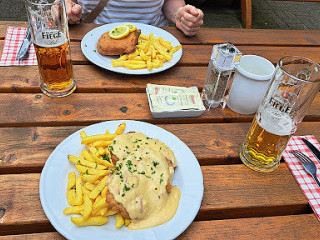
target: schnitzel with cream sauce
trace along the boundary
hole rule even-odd
[[[108,190],[106,201],[110,208],[119,212],[124,218],[132,220],[128,227],[130,229],[142,229],[156,226],[164,223],[168,221],[174,216],[179,204],[180,196],[180,190],[176,187],[171,185],[175,168],[177,164],[173,151],[166,145],[157,139],[150,138],[142,133],[131,132],[119,135],[115,137],[113,143],[109,146],[109,150],[112,156],[112,160],[115,164],[115,169],[111,172],[107,182]]]

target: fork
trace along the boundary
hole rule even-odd
[[[320,187],[320,183],[316,175],[317,174],[317,170],[316,166],[312,160],[307,156],[301,152],[297,150],[290,150],[292,151],[288,151],[292,154],[297,158],[298,158],[304,167],[305,171],[311,175],[319,187]]]

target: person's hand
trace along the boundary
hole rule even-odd
[[[66,12],[68,21],[70,24],[74,24],[80,22],[82,15],[82,7],[78,4],[77,4],[71,0],[66,0],[65,2],[66,8]]]
[[[204,16],[203,12],[195,7],[190,5],[185,5],[187,6],[181,7],[179,8],[177,12],[175,20],[176,26],[179,29],[187,36],[192,36],[196,34],[200,29],[200,27],[203,23],[203,16]]]

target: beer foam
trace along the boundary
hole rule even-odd
[[[35,38],[35,44],[41,47],[57,47],[62,45],[66,43],[68,40],[65,34],[59,31],[55,30],[48,30],[46,31],[38,32]]]
[[[258,125],[268,132],[280,136],[285,136],[290,135],[294,132],[294,128],[295,129],[293,120],[288,113],[284,113],[272,107],[267,107],[264,111],[258,114],[257,114],[256,118]]]

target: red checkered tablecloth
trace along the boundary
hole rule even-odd
[[[6,32],[5,41],[2,54],[0,61],[0,66],[10,66],[17,65],[21,66],[26,65],[37,65],[37,61],[35,51],[33,44],[30,45],[29,50],[29,55],[28,59],[24,60],[18,60],[17,61],[16,56],[25,36],[26,32],[26,28],[14,27],[8,27]]]
[[[307,136],[293,136],[290,140],[286,149],[283,153],[283,157],[285,161],[303,192],[316,215],[319,221],[320,219],[320,189],[312,177],[304,170],[303,166],[298,159],[288,152],[291,150],[298,150],[310,157],[316,165],[318,172],[317,172],[320,177],[320,164],[309,148],[305,145],[301,138],[304,138],[308,140],[315,146],[320,150],[320,145],[317,141],[313,135],[309,135]]]

